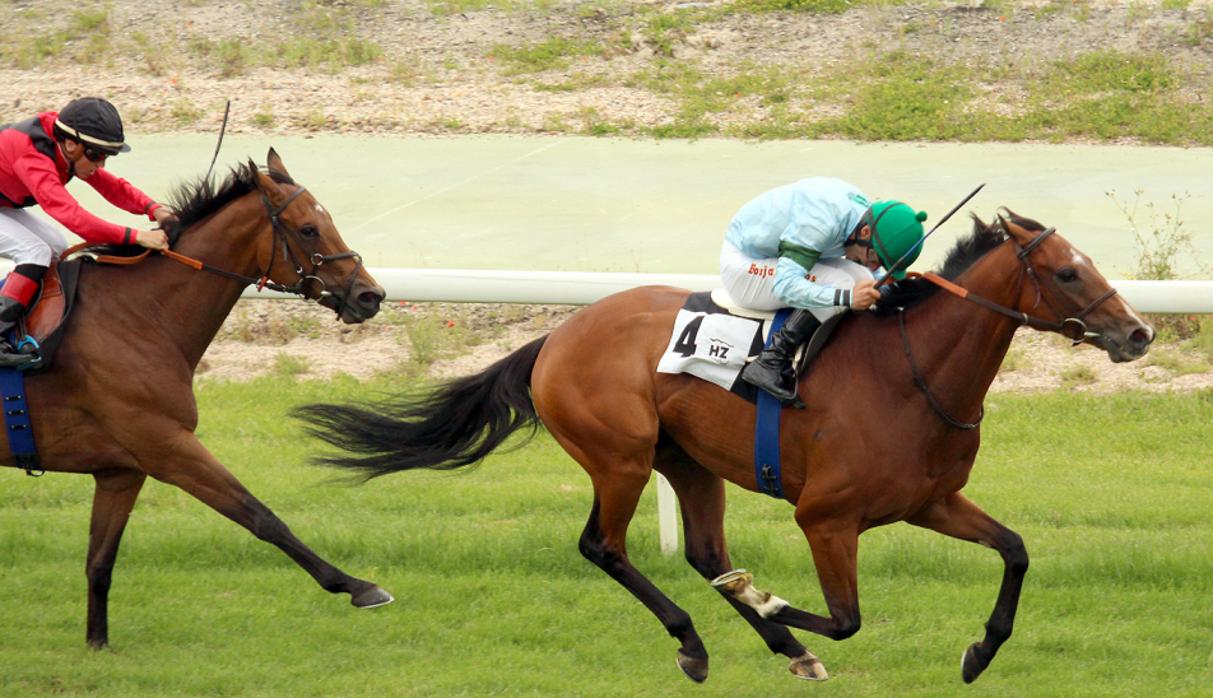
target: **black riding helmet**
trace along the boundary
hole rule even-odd
[[[95,97],[86,97],[73,100],[59,112],[55,125],[56,135],[62,137],[68,137],[78,141],[84,146],[108,155],[129,152],[131,147],[124,143],[124,134],[122,122],[117,109],[106,99]]]

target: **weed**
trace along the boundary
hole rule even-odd
[[[1097,375],[1088,367],[1084,366],[1075,366],[1063,370],[1059,376],[1062,388],[1068,390],[1078,387],[1090,385],[1097,381]]]
[[[502,62],[505,75],[517,75],[566,68],[571,57],[601,55],[605,50],[600,44],[590,41],[576,41],[559,37],[555,37],[540,43],[522,47],[503,44],[495,45],[488,55]]]
[[[131,34],[131,38],[143,59],[148,74],[155,76],[163,76],[166,71],[166,52],[142,31],[136,31]]]
[[[1196,317],[1196,330],[1184,345],[1185,349],[1195,352],[1204,357],[1206,361],[1213,362],[1213,316],[1206,315]]]
[[[290,354],[286,352],[279,352],[275,357],[271,375],[286,377],[294,377],[307,373],[310,367],[305,359]]]
[[[1014,346],[1010,348],[1005,356],[1000,368],[1000,372],[1013,372],[1022,369],[1027,363],[1027,358],[1025,350],[1019,347]]]
[[[275,119],[271,106],[265,104],[260,110],[254,113],[252,120],[255,125],[261,128],[268,128],[273,126]]]
[[[735,0],[729,8],[734,12],[755,12],[788,11],[825,14],[840,14],[859,4],[874,5],[891,5],[904,4],[904,0],[900,2],[895,0],[744,0]]]
[[[1196,253],[1191,233],[1184,229],[1182,206],[1190,196],[1187,192],[1181,196],[1177,194],[1170,195],[1174,211],[1159,211],[1153,201],[1144,204],[1144,215],[1149,216],[1149,223],[1139,220],[1143,214],[1140,210],[1143,190],[1135,190],[1132,202],[1122,202],[1113,190],[1105,193],[1126,218],[1133,233],[1138,261],[1137,267],[1133,274],[1134,278],[1152,280],[1168,280],[1178,278],[1181,258],[1190,253],[1194,261]],[[1142,230],[1143,225],[1149,227],[1147,232]]]
[[[174,124],[180,127],[190,126],[196,123],[202,116],[202,112],[192,101],[183,98],[177,100],[171,105],[169,115]]]
[[[313,110],[303,117],[302,125],[309,130],[315,131],[323,129],[328,124],[328,117],[322,112],[318,110]]]
[[[1148,365],[1161,367],[1176,375],[1182,375],[1207,372],[1211,366],[1204,356],[1162,349],[1154,349],[1148,356]]]
[[[405,330],[411,349],[411,361],[420,366],[427,367],[440,357],[442,349],[442,336],[443,328],[436,319],[423,315],[413,319],[405,325]]]

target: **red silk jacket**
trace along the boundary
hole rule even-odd
[[[85,210],[66,189],[65,185],[72,177],[68,170],[68,164],[53,137],[53,128],[58,112],[44,112],[30,119],[0,127],[0,208],[18,208],[37,204],[49,215],[69,230],[90,243],[130,243],[131,228],[107,222]],[[114,206],[131,213],[148,215],[154,221],[153,211],[159,207],[151,198],[125,180],[100,168],[85,181]]]

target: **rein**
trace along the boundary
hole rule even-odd
[[[256,285],[258,291],[267,288],[273,291],[297,295],[310,300],[318,300],[328,293],[325,283],[316,273],[324,263],[351,258],[356,259],[356,265],[341,301],[335,312],[339,315],[347,308],[351,292],[363,265],[362,257],[352,250],[332,255],[323,255],[314,251],[307,257],[313,266],[306,272],[288,242],[288,236],[292,234],[298,238],[301,247],[310,252],[308,241],[297,229],[291,230],[279,217],[291,203],[307,189],[301,185],[279,206],[274,208],[264,192],[260,193],[276,242],[271,247],[271,256],[265,271],[258,276],[247,276],[219,268],[169,249],[157,250],[161,255],[198,271],[204,271],[249,285]],[[277,256],[278,242],[281,246],[283,257],[289,260],[299,278],[295,284],[289,286],[269,280],[268,274]],[[96,262],[103,264],[123,266],[136,264],[146,259],[153,250],[145,249],[141,254],[131,256],[97,255]],[[81,243],[68,248],[60,257],[65,259],[82,250],[92,247],[92,243]]]
[[[1084,318],[1117,293],[1116,288],[1110,288],[1075,315],[1063,318],[1063,314],[1044,291],[1039,275],[1029,261],[1030,253],[1049,236],[1056,232],[1054,227],[1049,227],[1022,247],[1011,237],[1024,273],[1032,281],[1037,293],[1037,300],[1032,309],[1036,309],[1042,300],[1059,321],[1051,321],[1002,305],[976,294],[932,272],[906,274],[911,278],[922,278],[962,299],[967,300],[1015,320],[1020,324],[1047,331],[1054,331],[1071,340],[1074,346],[1094,337],[1100,337],[1100,333],[1088,331]],[[984,418],[984,406],[980,411],[976,421],[971,423],[958,420],[945,411],[929,390],[913,357],[904,321],[904,309],[899,309],[898,320],[904,350],[908,359],[916,385],[923,394],[934,411],[948,424],[959,429],[970,430],[976,428]]]

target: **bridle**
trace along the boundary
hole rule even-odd
[[[281,219],[281,215],[295,199],[308,190],[298,184],[298,189],[291,193],[282,204],[275,208],[264,191],[259,191],[263,205],[270,222],[274,239],[271,245],[271,255],[264,271],[257,276],[248,276],[219,268],[169,249],[158,250],[163,256],[195,269],[256,286],[258,290],[268,288],[273,291],[298,295],[309,300],[321,300],[327,293],[326,284],[317,274],[324,263],[353,258],[356,264],[339,306],[333,309],[339,315],[348,307],[353,288],[363,264],[361,256],[353,250],[327,256],[311,250],[315,245],[297,229],[292,229]],[[279,245],[285,259],[289,260],[299,278],[293,285],[286,285],[270,280],[268,275],[277,258]],[[97,255],[97,262],[122,265],[134,264],[146,258],[153,251],[149,249],[131,257],[120,257],[109,255]],[[307,272],[289,243],[291,237],[296,238],[312,268]],[[92,243],[83,243],[67,249],[60,257],[65,259],[82,250],[91,247]],[[175,241],[181,231],[170,232],[170,239]]]
[[[1085,318],[1098,307],[1117,294],[1116,288],[1110,288],[1076,314],[1065,317],[1044,287],[1039,275],[1029,260],[1031,252],[1056,231],[1054,227],[1049,227],[1022,247],[1013,237],[1010,238],[1025,275],[1031,280],[1036,290],[1036,300],[1029,312],[1020,311],[991,301],[968,290],[932,272],[906,274],[910,277],[920,277],[959,297],[1015,320],[1021,325],[1058,333],[1071,340],[1074,346],[1102,335],[1088,329]],[[975,422],[963,422],[951,416],[936,399],[927,386],[914,359],[905,325],[904,308],[899,308],[898,318],[903,347],[909,362],[916,385],[923,394],[934,411],[948,424],[959,429],[970,430],[976,428],[985,416],[983,406]],[[1051,321],[1029,314],[1043,302],[1057,320]]]
[[[297,229],[291,229],[281,220],[281,215],[297,197],[305,192],[306,188],[300,185],[298,189],[290,194],[282,204],[275,208],[263,190],[260,195],[274,234],[274,242],[271,246],[271,256],[265,270],[259,278],[254,280],[259,290],[267,287],[277,291],[295,294],[311,300],[320,300],[327,292],[325,282],[317,274],[323,264],[344,259],[355,259],[356,265],[341,300],[341,305],[334,310],[339,315],[346,309],[358,274],[363,269],[363,260],[359,254],[351,250],[327,256],[311,250],[315,245]],[[268,275],[274,264],[280,244],[284,258],[289,260],[299,278],[294,285],[288,286],[269,281]],[[293,234],[311,264],[311,269],[305,274],[303,266],[288,241]]]

